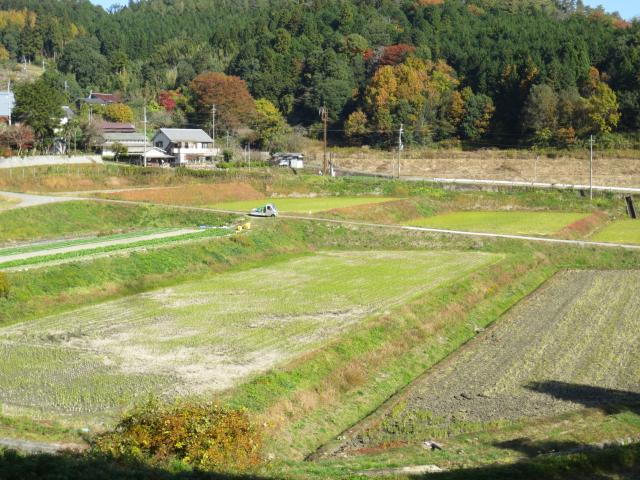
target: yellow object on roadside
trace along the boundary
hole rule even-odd
[[[239,225],[236,227],[236,231],[239,232],[243,230],[243,226],[241,225]]]
[[[246,230],[250,230],[251,228],[251,224],[252,223],[248,222],[244,224],[243,223],[242,228]]]

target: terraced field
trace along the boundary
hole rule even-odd
[[[552,235],[567,226],[584,218],[587,214],[563,212],[501,211],[461,211],[421,218],[408,223],[408,225],[442,229],[505,234],[538,235]]]
[[[445,361],[429,372],[385,410],[385,414],[375,420],[365,421],[355,437],[349,438],[348,445],[444,437],[452,432],[463,431],[471,425],[497,421],[550,416],[586,407],[597,407],[610,413],[632,408],[637,410],[640,405],[640,301],[637,288],[640,283],[640,271],[567,271],[557,275],[536,293],[516,307],[493,327],[480,335]]]
[[[253,373],[263,370],[324,342],[373,313],[404,302],[415,296],[500,259],[500,255],[469,252],[379,252],[323,252],[249,270],[226,273],[164,289],[91,306],[0,330],[0,402],[12,409],[34,409],[53,413],[100,414],[114,410],[149,392],[168,395],[198,393],[224,389]]]
[[[590,238],[592,240],[605,242],[622,243],[627,243],[640,244],[640,220],[630,220],[618,220],[606,226]]]

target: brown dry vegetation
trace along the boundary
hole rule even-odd
[[[555,236],[562,238],[574,239],[575,238],[583,238],[588,236],[604,225],[608,218],[604,212],[596,212],[575,222],[567,226],[558,232]]]
[[[401,174],[408,177],[477,179],[551,183],[574,184],[589,184],[589,162],[588,151],[583,154],[551,156],[540,155],[536,165],[536,153],[526,151],[475,151],[471,152],[434,150],[407,153],[401,161]],[[593,181],[595,185],[614,186],[640,186],[640,159],[631,154],[619,157],[596,157],[593,163]],[[381,174],[391,174],[396,163],[391,152],[363,151],[339,153],[335,155],[335,164],[341,169]]]
[[[228,201],[255,200],[264,198],[263,194],[247,183],[233,182],[229,183],[201,184],[152,189],[134,190],[111,193],[108,197],[121,200],[182,205],[209,205]]]

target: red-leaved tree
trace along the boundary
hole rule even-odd
[[[229,130],[235,130],[250,123],[255,114],[255,103],[247,88],[245,81],[235,76],[230,76],[216,72],[207,72],[199,74],[192,82],[191,89],[196,97],[198,108],[203,115],[211,113],[211,106],[215,104],[217,124]]]

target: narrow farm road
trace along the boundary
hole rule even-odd
[[[570,245],[585,247],[619,248],[631,250],[640,250],[640,245],[620,243],[599,242],[582,240],[573,240],[523,235],[505,234],[442,229],[399,225],[395,224],[384,224],[347,220],[333,219],[311,216],[288,214],[280,213],[279,218],[356,226],[402,230],[417,231],[458,236],[504,239],[539,242],[544,243]],[[231,214],[247,215],[248,212],[201,207],[121,200],[86,198],[86,200],[133,205],[152,205],[160,207],[197,211]],[[259,221],[272,221],[268,218],[251,217]]]
[[[8,207],[8,209],[22,208],[47,204],[77,200],[81,200],[81,198],[71,197],[64,197],[48,195],[39,195],[0,191],[0,197],[15,201],[16,203]]]
[[[17,450],[22,452],[31,454],[42,453],[53,454],[65,451],[81,451],[88,448],[84,445],[72,443],[58,443],[40,442],[28,440],[24,440],[9,438],[0,438],[0,447],[13,450]]]
[[[170,231],[119,239],[115,239],[102,241],[98,241],[76,245],[72,245],[56,248],[46,248],[46,244],[39,250],[25,252],[2,256],[0,256],[0,264],[20,260],[25,260],[30,258],[51,256],[65,253],[82,251],[95,249],[117,245],[124,245],[159,239],[175,237],[204,231],[200,229],[187,228],[183,229],[175,230]]]
[[[605,192],[628,193],[640,193],[640,187],[593,185],[591,187],[587,184],[573,183],[553,183],[533,181],[504,180],[490,179],[465,178],[447,177],[434,177],[407,175],[401,175],[400,179],[404,181],[427,182],[441,184],[475,185],[488,186],[505,186],[524,187],[542,189],[559,189],[564,190],[568,189],[588,191],[591,188],[595,191]],[[372,173],[338,168],[334,170],[338,176],[357,176],[374,177],[392,179],[396,177],[389,174],[379,173]]]

